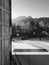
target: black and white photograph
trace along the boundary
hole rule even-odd
[[[0,65],[49,65],[49,0],[0,0]]]

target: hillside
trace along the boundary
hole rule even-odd
[[[17,24],[19,24],[27,18],[26,16],[18,16],[20,17],[16,17],[16,18],[12,20],[12,23]]]
[[[45,17],[39,18],[32,18],[31,16],[25,17],[27,16],[22,16],[18,17],[12,20],[12,23],[21,25],[22,23],[30,21],[31,17],[34,23],[38,23],[36,22],[40,23],[42,20],[43,25],[45,25],[49,26],[49,18]],[[42,27],[42,24],[41,25]]]

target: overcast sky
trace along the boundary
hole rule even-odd
[[[32,16],[33,18],[36,17],[49,17],[49,0],[12,0],[12,18],[15,18],[19,16]]]

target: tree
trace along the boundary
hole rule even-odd
[[[38,36],[40,39],[41,40],[42,31],[42,27],[40,26],[38,22],[37,21],[36,27],[37,25],[37,32]]]
[[[16,37],[16,25],[14,23],[12,26],[12,38]]]
[[[20,25],[17,25],[16,28],[16,34],[19,33],[17,34],[21,35],[21,32],[22,30]]]

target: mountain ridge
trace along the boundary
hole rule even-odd
[[[27,16],[20,16],[12,20],[12,23],[17,24],[23,24],[21,23],[29,21],[29,18],[32,18],[33,19],[33,23],[34,21],[35,23],[43,21],[43,23],[45,23],[49,25],[49,17],[45,17],[35,18],[30,17],[32,16],[25,17]]]

